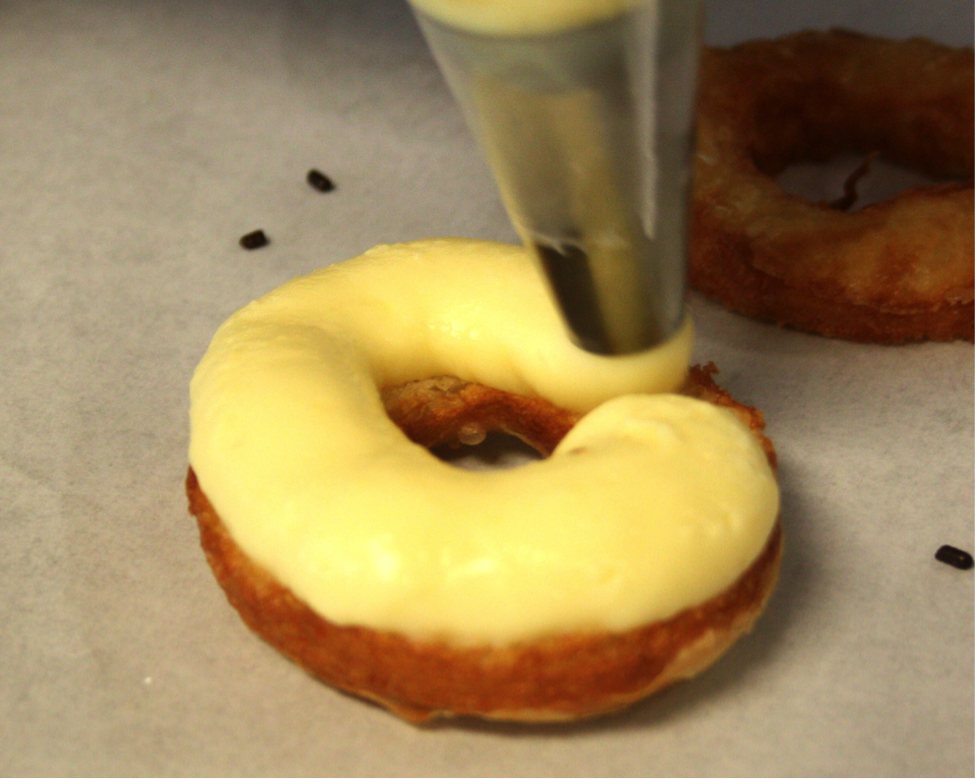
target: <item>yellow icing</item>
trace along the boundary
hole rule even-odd
[[[731,584],[763,549],[778,512],[778,488],[763,452],[748,429],[726,410],[671,393],[684,379],[693,340],[689,322],[672,341],[648,353],[602,358],[571,344],[539,271],[523,248],[483,241],[442,239],[376,247],[364,255],[294,280],[236,313],[219,329],[192,379],[190,460],[204,490],[239,546],[316,611],[334,622],[398,631],[414,638],[497,644],[571,631],[617,631],[664,618],[716,594]],[[539,395],[585,415],[550,458],[508,471],[469,472],[450,466],[406,439],[385,415],[377,388],[437,375],[452,375],[525,395]]]
[[[555,33],[610,19],[650,0],[411,0],[412,5],[422,13],[445,24],[471,32],[492,35],[534,35]]]

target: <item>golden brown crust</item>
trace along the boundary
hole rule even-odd
[[[203,549],[219,583],[247,625],[303,668],[335,687],[379,703],[408,720],[418,722],[438,716],[471,716],[520,721],[570,720],[616,710],[707,667],[756,621],[775,585],[782,551],[782,534],[778,522],[763,552],[732,586],[716,597],[666,620],[620,634],[567,635],[501,647],[462,647],[415,641],[395,633],[335,624],[317,614],[238,548],[199,485],[191,467],[186,482],[190,511],[198,520]],[[547,454],[578,418],[541,399],[529,399],[445,376],[386,390],[383,395],[391,416],[411,438],[433,445],[455,441],[462,426],[472,424],[516,434]],[[759,411],[738,403],[713,381],[714,366],[692,369],[685,393],[733,409],[758,436],[774,465],[774,450],[761,431],[764,425]]]
[[[832,337],[886,343],[920,340],[973,339],[975,232],[973,190],[973,50],[953,49],[920,39],[894,42],[836,30],[800,33],[772,41],[756,41],[727,49],[706,51],[703,61],[690,273],[692,285],[740,313]],[[774,179],[789,163],[827,159],[845,152],[882,156],[935,177],[958,177],[965,182],[918,187],[854,213],[784,193]]]

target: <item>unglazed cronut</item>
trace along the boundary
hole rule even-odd
[[[973,49],[955,49],[922,39],[892,41],[841,30],[806,32],[705,52],[702,65],[690,274],[694,287],[742,314],[830,337],[880,343],[931,340],[973,339],[975,280],[975,207],[973,199]],[[935,179],[955,180],[910,189],[888,200],[847,211],[833,203],[815,203],[783,191],[775,179],[791,163],[826,160],[845,154],[876,155]]]

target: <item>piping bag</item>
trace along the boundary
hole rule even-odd
[[[598,354],[621,355],[646,350],[668,341],[683,324],[697,77],[701,40],[701,17],[699,0],[411,0],[416,17],[440,68],[486,156],[510,218],[522,241],[538,258],[571,333],[579,346]]]

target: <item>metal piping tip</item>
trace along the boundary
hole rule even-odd
[[[600,354],[627,354],[651,348],[669,339],[681,325],[685,295],[688,222],[694,131],[693,112],[700,41],[699,3],[686,0],[649,0],[615,18],[565,32],[534,36],[506,36],[469,33],[417,14],[428,41],[489,162],[513,225],[545,271],[566,323],[580,347]]]

